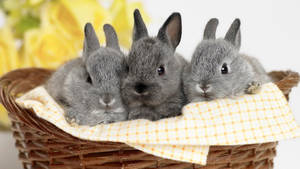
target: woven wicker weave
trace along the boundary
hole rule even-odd
[[[129,146],[123,143],[105,142],[93,142],[78,139],[64,132],[45,120],[39,118],[30,110],[26,110],[18,106],[14,101],[17,96],[44,83],[51,74],[51,71],[43,69],[31,68],[33,69],[20,69],[7,74],[0,79],[0,100],[9,112],[10,119],[12,120],[12,133],[16,141],[15,145],[19,151],[19,157],[22,162],[25,169],[41,169],[45,168],[58,169],[147,169],[225,169],[269,169],[273,168],[273,159],[276,155],[276,142],[259,144],[236,146],[212,146],[210,149],[206,166],[202,166],[165,159],[144,153]],[[278,71],[269,73],[276,81],[276,83],[287,97],[292,88],[299,82],[299,74],[289,71],[283,72]]]

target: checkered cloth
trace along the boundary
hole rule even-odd
[[[67,123],[64,117],[64,112],[54,100],[49,95],[43,87],[38,87],[17,99],[17,103],[25,108],[32,108],[39,117],[52,123],[64,131],[78,138],[95,141],[110,141],[123,142],[144,152],[170,159],[200,164],[205,165],[210,145],[233,145],[259,143],[270,142],[293,138],[300,136],[300,128],[296,123],[286,100],[282,93],[275,84],[269,83],[262,86],[261,93],[254,95],[245,95],[235,99],[222,99],[208,102],[190,103],[182,109],[183,115],[178,117],[164,119],[154,122],[146,120],[137,120],[114,123],[106,125],[98,125],[93,127],[83,126],[72,126]]]

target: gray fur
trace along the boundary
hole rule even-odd
[[[194,53],[190,64],[185,67],[182,75],[184,86],[184,92],[189,102],[203,101],[207,101],[220,98],[230,98],[242,95],[246,93],[251,84],[262,84],[271,81],[263,67],[257,59],[245,55],[239,54],[240,36],[239,20],[235,20],[233,24],[226,35],[226,39],[218,39],[206,38],[198,45]],[[228,74],[221,74],[221,68],[224,63],[227,63],[229,70]],[[208,87],[206,92],[201,91],[195,86]]]
[[[240,49],[241,44],[241,40],[240,25],[241,24],[239,19],[235,19],[233,23],[231,25],[227,33],[226,34],[224,39],[229,42],[238,49]]]
[[[45,86],[50,95],[60,104],[65,111],[66,119],[70,122],[74,122],[80,125],[90,125],[90,126],[103,123],[107,123],[126,120],[128,118],[122,102],[120,94],[120,78],[123,71],[122,60],[124,57],[120,50],[116,50],[118,43],[109,43],[109,47],[101,47],[91,24],[86,24],[85,29],[85,40],[83,56],[82,58],[77,58],[68,62],[60,67],[52,76],[48,81]],[[106,35],[106,39],[116,39],[116,37],[108,37],[116,35],[107,33],[105,28]],[[115,99],[116,100],[109,105],[105,105],[103,101],[107,101]],[[88,83],[88,77],[90,76],[92,83]],[[117,46],[110,46],[111,45],[117,45]]]
[[[100,48],[100,44],[97,37],[92,25],[93,24],[87,23],[85,26],[84,32],[85,36],[83,48],[83,58],[86,62],[87,57],[91,55],[91,53],[95,51]]]
[[[134,14],[134,20],[133,37],[133,41],[136,41],[144,37],[148,37],[148,32],[146,26],[138,9],[135,9]]]
[[[206,25],[204,32],[203,40],[204,39],[216,39],[216,30],[219,22],[218,19],[214,18],[213,18],[211,19],[210,19]]]
[[[122,81],[122,96],[124,101],[128,107],[129,111],[129,119],[140,119],[140,118],[152,120],[158,120],[164,118],[176,116],[181,114],[181,108],[184,103],[184,100],[181,83],[181,71],[185,61],[181,56],[175,54],[174,51],[180,41],[181,33],[181,19],[179,13],[175,13],[170,16],[160,30],[157,37],[152,38],[152,37],[145,36],[138,38],[133,37],[133,43],[128,57],[126,61],[128,68],[128,74]],[[136,91],[135,86],[139,84],[147,86],[145,93],[140,94]],[[165,70],[165,74],[159,75],[157,71],[160,66],[164,66]],[[135,26],[145,24],[137,24],[137,22],[143,22],[142,19],[135,16]],[[137,27],[134,29],[136,30],[147,29]],[[138,13],[136,9],[134,14]],[[147,33],[147,30],[142,31]]]
[[[182,31],[181,18],[180,14],[178,13],[173,13],[165,22],[161,28],[160,29],[157,36],[159,40],[160,40],[165,43],[168,44],[175,50],[179,43],[180,43]]]
[[[106,39],[106,46],[117,50],[120,51],[120,48],[117,35],[113,27],[109,24],[105,24],[103,27]]]

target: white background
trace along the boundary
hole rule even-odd
[[[220,1],[214,0],[147,0],[143,0],[145,6],[152,19],[149,29],[150,34],[155,35],[162,24],[169,15],[174,11],[178,11],[182,13],[183,27],[183,33],[181,42],[177,49],[178,52],[182,54],[189,60],[198,42],[202,39],[204,26],[209,19],[216,16],[220,21],[217,33],[217,37],[223,37],[232,22],[235,18],[240,18],[242,22],[241,28],[242,38],[242,43],[241,52],[257,57],[261,61],[268,71],[275,70],[286,70],[290,69],[294,71],[300,72],[300,56],[299,52],[300,46],[300,1],[296,0],[247,0],[249,1],[233,0]],[[280,141],[277,151],[277,156],[275,159],[275,169],[300,169],[298,164],[300,153],[300,139],[294,140]],[[21,168],[17,160],[16,150],[13,148],[14,142],[9,133],[0,133],[0,169],[16,169]],[[299,125],[300,123],[300,88],[294,88],[290,98],[290,104]]]

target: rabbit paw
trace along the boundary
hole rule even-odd
[[[128,119],[130,120],[141,119],[146,119],[151,121],[155,121],[160,119],[158,115],[154,112],[148,113],[150,112],[143,112],[142,110],[142,113],[137,112],[133,112],[129,113]]]
[[[70,118],[66,117],[66,121],[70,124],[70,126],[74,127],[78,126],[78,122],[76,122],[75,118]]]
[[[261,87],[261,83],[254,81],[250,83],[249,83],[247,88],[246,91],[247,94],[256,94],[260,92]]]

